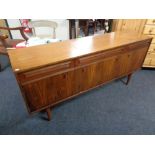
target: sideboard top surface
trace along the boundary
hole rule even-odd
[[[111,32],[113,33],[109,33],[100,35],[86,37],[70,40],[55,43],[51,43],[46,45],[42,45],[24,48],[17,49],[8,51],[12,67],[14,72],[21,72],[31,70],[33,69],[42,67],[72,59],[78,57],[90,54],[101,51],[106,51],[107,49],[111,49],[123,46],[124,45],[131,44],[133,43],[149,39],[151,38],[143,35],[129,33],[115,32]]]

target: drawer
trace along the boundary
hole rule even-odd
[[[150,40],[146,40],[148,41],[144,41],[128,45],[124,46],[125,47],[120,47],[120,48],[109,51],[103,51],[103,52],[91,55],[79,58],[77,61],[76,66],[86,65],[96,62],[101,61],[105,58],[107,58],[111,56],[113,56],[124,53],[128,52],[132,52],[137,49],[140,49],[145,47],[147,48],[149,46],[150,42]]]
[[[148,65],[149,66],[150,65],[151,67],[154,63],[155,66],[155,53],[152,53],[148,52],[144,61],[144,65]]]
[[[152,53],[148,52],[146,56],[146,58],[155,59],[155,53]]]
[[[154,24],[155,26],[155,19],[148,19],[146,23],[147,24]]]
[[[155,67],[155,58],[152,58],[150,64],[150,65]]]
[[[24,83],[22,82],[26,83],[32,80],[37,80],[47,77],[51,76],[64,72],[69,69],[73,68],[74,64],[73,62],[69,61],[67,62],[65,62],[49,66],[34,70],[25,72],[24,73],[20,73],[18,74],[18,78],[21,83]]]
[[[146,57],[144,61],[143,65],[150,65],[151,59],[151,58]]]
[[[113,50],[109,52],[110,51],[103,51],[103,52],[91,55],[79,58],[78,60],[78,64],[77,62],[76,66],[87,65],[92,64],[92,63],[101,61],[105,58],[110,57],[112,55],[114,55],[114,53],[122,53],[123,51],[123,49],[115,49],[117,50]]]
[[[151,44],[148,51],[151,52],[155,53],[155,44]]]
[[[146,35],[153,38],[151,43],[155,43],[155,35]]]
[[[144,30],[143,34],[144,33],[145,34],[151,34],[149,35],[154,34],[155,34],[155,26],[153,25],[145,25]]]
[[[145,66],[143,67],[155,67],[155,53],[148,53],[146,57],[143,65]]]

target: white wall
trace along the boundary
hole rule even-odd
[[[47,19],[53,21],[54,21],[58,23],[58,26],[56,30],[56,38],[63,40],[65,40],[69,39],[69,21],[65,19]],[[16,27],[21,26],[20,21],[17,19],[9,19],[7,20],[8,22],[9,27]],[[11,32],[13,39],[18,39],[22,38],[20,34],[20,32],[16,31],[11,31]],[[51,30],[50,29],[46,29],[46,30],[43,28],[38,30],[40,31],[36,33],[43,33],[45,31],[51,33]],[[32,21],[34,20],[38,20],[36,19],[32,19]]]

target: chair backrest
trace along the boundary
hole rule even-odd
[[[33,31],[33,34],[36,36],[43,37],[47,37],[47,35],[45,36],[43,36],[37,35],[36,30],[37,28],[44,27],[48,27],[53,29],[53,34],[52,38],[55,39],[56,37],[56,32],[55,31],[58,25],[57,23],[53,21],[43,20],[38,20],[36,21],[30,21],[29,23],[29,27],[31,27]],[[52,36],[48,35],[49,36],[51,37]]]

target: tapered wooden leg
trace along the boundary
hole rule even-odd
[[[129,83],[131,79],[132,73],[127,76],[127,80],[126,85],[128,85],[128,83]]]
[[[51,110],[52,109],[48,108],[46,110],[48,118],[48,121],[52,120],[51,119]]]

